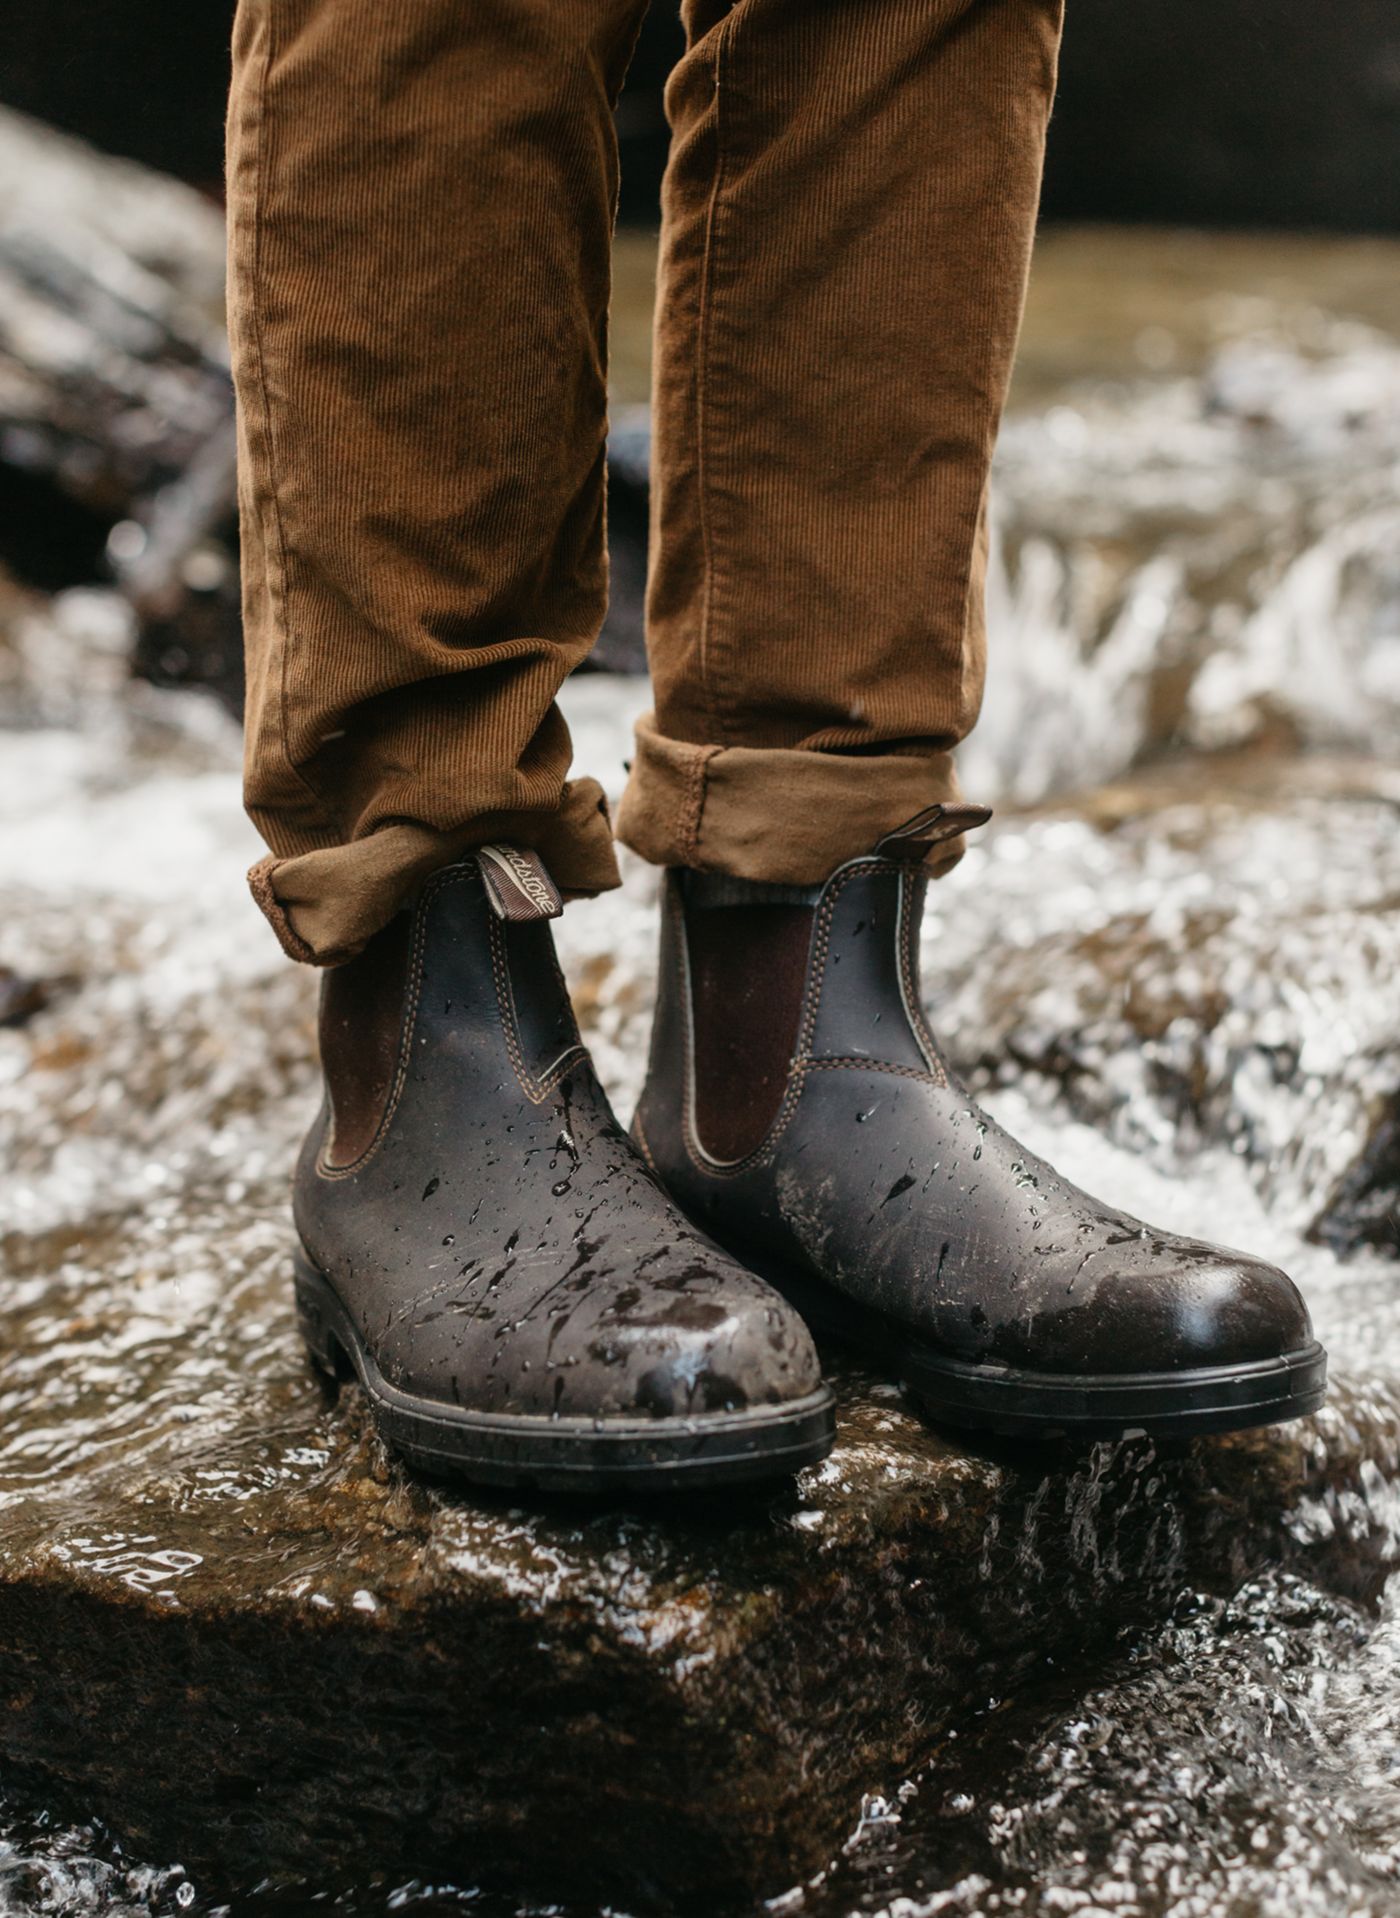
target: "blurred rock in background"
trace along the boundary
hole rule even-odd
[[[52,590],[116,580],[133,614],[137,665],[153,679],[210,684],[236,705],[240,685],[232,398],[223,316],[224,227],[218,210],[188,186],[128,161],[112,159],[20,115],[0,111],[0,563],[30,586]]]

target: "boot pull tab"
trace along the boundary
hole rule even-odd
[[[536,852],[494,843],[477,848],[477,857],[488,900],[497,917],[509,923],[558,918],[563,911],[563,899]]]
[[[992,809],[976,805],[936,803],[924,809],[898,828],[882,837],[877,844],[876,851],[880,856],[899,861],[922,861],[933,847],[986,824],[992,816]]]

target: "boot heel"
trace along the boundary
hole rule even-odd
[[[302,1249],[298,1248],[293,1258],[293,1281],[299,1329],[313,1365],[331,1382],[338,1383],[351,1376],[353,1368],[332,1326],[332,1310],[329,1304],[325,1282]]]

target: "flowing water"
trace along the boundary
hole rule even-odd
[[[1050,250],[1003,455],[987,721],[964,764],[968,791],[1001,801],[1006,816],[933,897],[925,933],[926,989],[933,1023],[996,1112],[1074,1176],[1143,1214],[1278,1257],[1304,1284],[1344,1388],[1314,1447],[1367,1456],[1352,1492],[1303,1501],[1288,1521],[1301,1544],[1331,1543],[1306,1572],[1263,1565],[1231,1595],[1182,1587],[1170,1619],[1105,1642],[1093,1660],[1040,1666],[965,1712],[912,1779],[874,1779],[828,1869],[766,1906],[783,1916],[1291,1918],[1400,1913],[1400,1466],[1400,1007],[1400,507],[1400,255],[1386,247],[1181,241],[1169,266],[1139,241],[1086,236]],[[237,738],[211,703],[127,683],[121,608],[103,593],[9,601],[0,651],[0,879],[6,901],[0,960],[41,985],[54,1015],[0,1034],[0,1132],[11,1321],[62,1325],[86,1402],[60,1406],[64,1377],[16,1355],[5,1404],[44,1395],[90,1453],[181,1417],[266,1345],[280,1311],[284,1172],[311,1086],[311,982],[280,964],[239,883],[254,846],[237,810]],[[18,1794],[0,1802],[0,1913],[105,1914],[456,1911],[511,1918],[523,1908],[498,1892],[420,1884],[268,1885],[227,1905],[176,1863],[134,1862],[100,1826],[44,1812]],[[626,1112],[640,1076],[654,927],[652,877],[629,860],[623,894],[565,916],[564,955],[600,1066]],[[595,678],[569,689],[580,759],[615,791],[643,685]],[[193,1354],[167,1338],[174,1260],[191,1301],[222,1331]],[[52,1471],[23,1420],[0,1450],[5,1486]],[[1072,1521],[1091,1561],[1099,1523],[1095,1470],[1077,1480]],[[267,1380],[269,1430],[293,1380]],[[271,1469],[252,1458],[227,1461],[229,1478]]]

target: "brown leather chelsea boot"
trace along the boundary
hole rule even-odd
[[[1147,1226],[1083,1193],[999,1127],[957,1080],[923,1020],[917,946],[928,852],[941,839],[987,818],[978,808],[933,808],[807,893],[679,871],[669,875],[650,1071],[633,1130],[639,1145],[684,1213],[795,1303],[813,1327],[840,1337],[902,1377],[939,1421],[1013,1434],[1223,1431],[1297,1417],[1321,1405],[1327,1364],[1298,1291],[1284,1273],[1256,1259]]]
[[[301,1325],[312,1355],[327,1372],[358,1377],[387,1442],[417,1466],[486,1483],[603,1490],[709,1486],[786,1473],[826,1455],[834,1436],[832,1405],[806,1325],[788,1303],[681,1217],[615,1120],[576,1027],[549,930],[560,898],[535,854],[487,847],[436,875],[415,906],[324,981],[320,1023],[326,1098],[296,1168],[294,1208],[300,1243],[294,1278]]]

